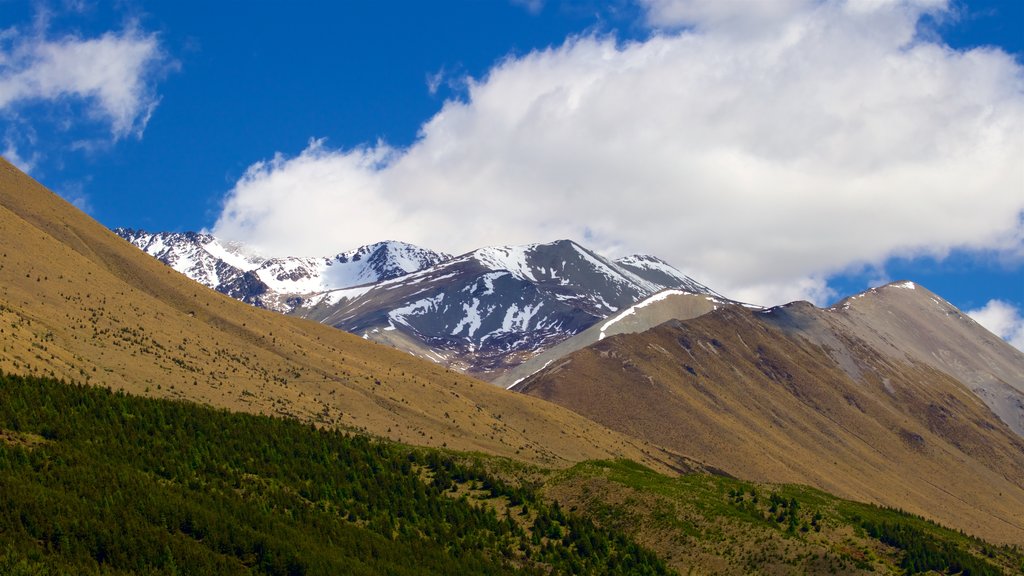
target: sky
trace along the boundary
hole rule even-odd
[[[911,279],[936,292],[1024,350],[1024,3],[1013,0],[494,0],[301,2],[166,2],[63,0],[0,0],[0,154],[107,226],[163,231],[203,230],[252,244],[270,255],[328,255],[389,238],[457,254],[488,245],[521,244],[569,238],[611,257],[639,252],[654,254],[729,297],[769,306],[803,298],[820,305],[892,280]]]

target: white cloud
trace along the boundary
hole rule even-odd
[[[432,74],[427,74],[426,81],[429,94],[436,95],[445,78],[445,70],[443,68]]]
[[[86,111],[92,119],[108,124],[114,139],[141,135],[158,101],[152,85],[152,78],[165,61],[156,35],[144,33],[134,25],[120,32],[108,32],[97,38],[84,38],[74,35],[51,39],[45,37],[45,30],[26,35],[10,29],[0,39],[0,110],[6,110],[20,103],[43,101],[57,102],[66,98],[80,99],[86,103]]]
[[[1024,319],[1019,308],[1010,303],[999,300],[990,300],[983,308],[966,312],[972,318],[988,330],[1004,339],[1018,349],[1024,351]]]
[[[334,246],[353,244],[340,239],[382,239],[407,217],[400,203],[386,196],[379,186],[379,168],[388,158],[390,150],[384,145],[341,153],[326,149],[321,141],[312,141],[301,155],[290,159],[278,154],[272,160],[251,165],[238,183],[216,226],[217,234],[229,238],[245,238],[262,252],[304,255],[320,255],[336,252]]]
[[[393,237],[456,253],[483,245],[575,238],[610,255],[641,250],[661,257],[725,294],[766,305],[802,297],[824,304],[832,295],[822,278],[849,268],[877,264],[894,255],[942,255],[955,247],[1022,253],[1024,201],[1020,165],[1024,152],[1024,70],[1010,56],[993,48],[958,51],[915,35],[920,15],[943,7],[933,0],[778,2],[771,26],[745,35],[749,22],[733,13],[676,17],[690,26],[630,44],[593,36],[571,39],[562,46],[499,62],[484,79],[469,79],[465,100],[452,100],[422,126],[419,139],[405,151],[381,145],[334,151],[317,142],[297,157],[256,164],[230,192],[213,231],[279,252],[321,254]],[[650,0],[652,20],[659,3],[668,15],[669,3]],[[680,3],[710,9],[706,1]]]

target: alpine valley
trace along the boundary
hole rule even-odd
[[[249,247],[205,234],[152,233],[123,229],[114,234],[9,164],[0,164],[0,574],[793,574],[1017,574],[1024,564],[1024,356],[923,286],[903,281],[847,298],[824,310],[802,302],[766,309],[731,301],[651,255],[610,260],[572,241],[484,248],[457,257],[398,242],[382,242],[328,256],[269,259]]]

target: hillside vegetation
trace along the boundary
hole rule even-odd
[[[696,567],[716,573],[739,573],[754,568],[784,573],[798,567],[813,573],[962,568],[972,574],[998,574],[1004,568],[1024,567],[1015,549],[994,547],[899,513],[846,502],[806,488],[764,486],[699,473],[672,479],[628,461],[590,461],[565,471],[547,471],[492,457],[419,448],[311,427],[294,420],[227,412],[176,401],[147,399],[94,387],[70,385],[43,378],[0,375],[0,574],[379,574],[661,574]]]
[[[895,574],[940,573],[974,575],[1017,574],[1024,570],[1024,556],[1018,546],[997,546],[898,510],[845,500],[807,486],[757,483],[701,473],[669,478],[628,460],[583,462],[568,470],[553,473],[544,486],[544,494],[559,501],[565,509],[583,512],[599,525],[623,531],[654,551],[681,574]]]

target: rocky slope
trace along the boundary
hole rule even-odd
[[[954,377],[978,395],[993,412],[1019,435],[1024,436],[1024,354],[984,328],[941,297],[912,282],[901,282],[842,300],[829,310],[834,313],[826,316],[836,326],[835,330],[843,330],[866,342],[889,357],[902,361],[915,361],[932,367]],[[824,346],[829,344],[820,337],[821,331],[812,329],[804,323],[791,321],[787,323],[791,330]],[[859,369],[851,362],[842,360],[850,353],[839,346],[832,346],[829,353],[855,377]]]
[[[705,294],[696,294],[680,290],[670,289],[658,293],[630,307],[615,313],[581,332],[533,356],[521,364],[510,369],[493,380],[495,384],[508,388],[524,380],[531,375],[571,353],[611,336],[645,331],[670,320],[686,320],[706,314],[727,303],[738,304],[724,298]]]

